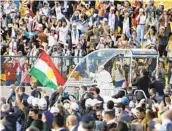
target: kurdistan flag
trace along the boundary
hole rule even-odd
[[[66,82],[65,81],[63,77],[57,69],[51,59],[49,55],[44,51],[43,50],[40,56],[37,60],[35,64],[31,69],[29,73],[31,75],[35,77],[43,86],[53,88],[55,89],[59,86],[57,85],[62,85]]]

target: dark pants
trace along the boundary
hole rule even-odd
[[[6,86],[9,86],[15,83],[15,81],[13,80],[6,80]]]
[[[20,72],[17,76],[17,86],[19,86],[21,82],[21,74]]]
[[[30,86],[30,84],[28,83],[23,83],[20,85],[25,86]]]
[[[166,45],[159,45],[159,53],[160,57],[164,56],[162,55],[167,56]]]

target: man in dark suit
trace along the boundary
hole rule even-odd
[[[78,127],[78,121],[76,116],[74,115],[69,115],[67,118],[66,123],[66,127],[67,127],[69,131],[77,131]]]
[[[142,76],[138,79],[138,80],[133,83],[132,82],[132,86],[137,86],[137,89],[142,90],[144,91],[147,97],[149,97],[148,89],[149,87],[151,82],[149,76],[149,71],[148,73],[147,69],[141,69],[140,75]]]

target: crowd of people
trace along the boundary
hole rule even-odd
[[[1,42],[0,46],[1,52],[1,80],[3,85],[10,86],[11,92],[9,99],[1,97],[0,102],[0,110],[1,114],[0,127],[2,131],[81,131],[126,131],[130,130],[135,131],[172,131],[172,97],[171,93],[172,77],[172,38],[171,33],[172,29],[172,7],[165,7],[163,1],[155,5],[154,0],[145,1],[141,0],[125,1],[116,1],[112,0],[108,1],[103,0],[95,1],[87,1],[85,0],[77,1],[20,0],[5,0],[1,2],[1,20]],[[27,73],[34,64],[41,50],[45,50],[52,58],[55,65],[61,72],[66,79],[68,75],[75,65],[80,61],[82,57],[96,50],[105,49],[109,48],[124,49],[142,48],[155,49],[158,53],[160,58],[158,67],[154,60],[149,58],[141,59],[135,59],[133,62],[131,83],[128,83],[128,75],[129,69],[127,64],[121,63],[119,59],[112,62],[109,70],[104,67],[100,67],[103,73],[109,76],[105,79],[103,76],[97,87],[82,86],[79,90],[78,96],[73,95],[59,87],[50,96],[46,95],[44,89],[36,87],[39,83]],[[102,89],[111,84],[117,88],[121,88],[126,92],[120,91],[106,98]],[[30,94],[25,93],[25,86],[30,86],[31,90]],[[143,90],[146,96],[139,92],[135,94],[135,89]],[[92,78],[96,77],[93,71]]]
[[[70,73],[70,69],[78,63],[81,59],[84,56],[95,50],[110,48],[128,49],[131,48],[147,48],[155,49],[159,53],[160,57],[171,57],[171,39],[172,41],[171,33],[172,11],[171,7],[165,8],[164,3],[160,2],[155,5],[153,0],[147,2],[141,1],[135,1],[131,2],[127,1],[112,1],[114,0],[106,1],[101,0],[99,1],[86,1],[82,0],[81,2],[75,1],[50,1],[42,0],[38,1],[32,0],[27,1],[23,0],[19,1],[5,0],[1,2],[1,46],[0,44],[1,52],[1,80],[5,81],[8,86],[16,82],[17,85],[23,84],[28,86],[33,79],[28,76],[25,78],[28,73],[28,71],[32,66],[38,56],[40,48],[45,50],[48,54],[52,56],[53,61],[58,69],[65,77]],[[8,70],[8,64],[9,67],[13,66],[13,70]],[[170,65],[167,60],[165,62]],[[18,66],[15,66],[16,62]]]
[[[102,90],[97,87],[91,86],[92,87],[83,86],[78,90],[79,94],[78,98],[75,96],[68,93],[63,90],[63,87],[59,87],[50,95],[46,95],[44,88],[38,88],[35,82],[31,86],[31,90],[30,94],[26,94],[24,86],[18,87],[14,84],[10,86],[11,90],[11,94],[9,98],[1,97],[0,102],[0,109],[1,113],[0,128],[3,131],[131,131],[172,131],[172,107],[171,103],[172,99],[170,89],[163,90],[163,85],[161,81],[156,80],[149,85],[148,94],[148,99],[145,99],[142,94],[138,93],[139,94],[133,95],[135,90],[131,87],[126,88],[127,95],[121,91],[116,94],[117,95],[105,97],[100,95]],[[141,87],[143,83],[146,78],[146,74],[144,69],[143,74],[138,83],[138,88],[142,88]]]

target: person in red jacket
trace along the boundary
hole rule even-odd
[[[18,62],[17,64],[16,60],[12,59],[14,60],[9,61],[9,58],[5,60],[3,64],[3,67],[5,71],[6,77],[6,86],[10,86],[10,85],[15,83],[16,77],[16,70],[18,66]]]

